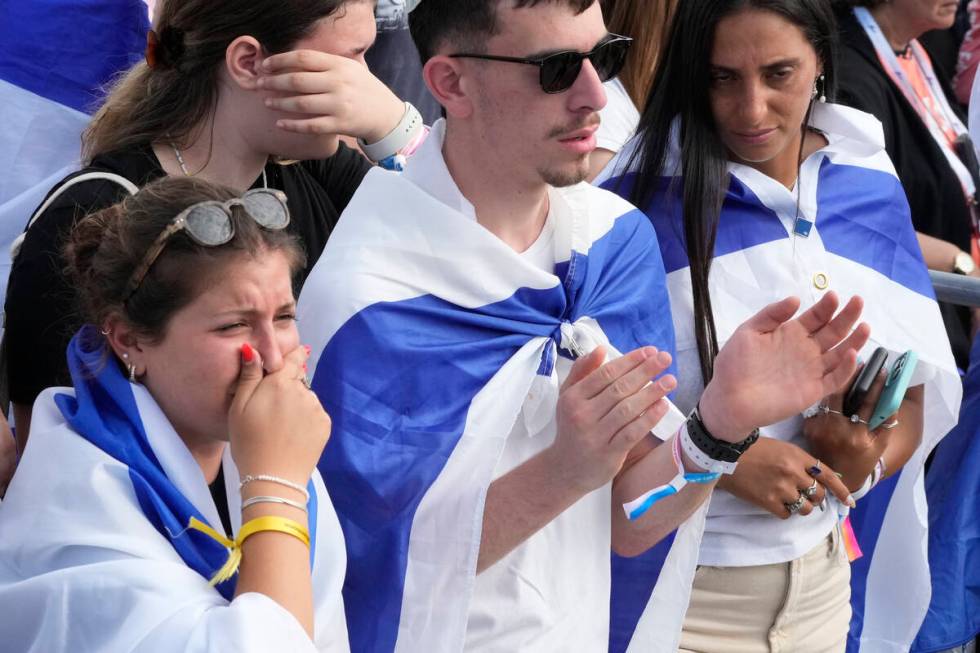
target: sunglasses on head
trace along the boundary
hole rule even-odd
[[[223,245],[234,237],[235,231],[231,212],[233,207],[238,206],[253,220],[262,227],[269,230],[280,230],[286,227],[290,221],[286,195],[280,191],[272,189],[257,189],[248,191],[241,196],[224,202],[216,201],[205,201],[194,204],[179,213],[160,234],[148,250],[143,260],[130,278],[124,298],[125,303],[140,286],[154,263],[161,254],[170,238],[181,231],[185,231],[190,238],[199,245],[211,247]]]
[[[560,93],[570,88],[575,82],[581,71],[583,60],[588,59],[596,71],[600,81],[605,82],[617,76],[624,64],[632,42],[631,38],[618,35],[611,35],[589,52],[563,51],[536,58],[525,58],[491,55],[476,53],[459,53],[448,55],[453,58],[467,58],[535,65],[540,68],[539,82],[543,92],[551,94]]]

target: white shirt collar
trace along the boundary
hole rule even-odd
[[[431,128],[429,135],[418,151],[412,156],[410,163],[402,174],[408,180],[437,200],[458,212],[476,220],[476,213],[473,204],[463,196],[447,167],[443,154],[443,149],[446,133],[446,119],[439,119]]]

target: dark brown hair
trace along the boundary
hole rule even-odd
[[[319,20],[332,14],[349,0],[161,0],[162,5],[155,31],[158,35],[154,68],[150,68],[145,61],[138,63],[115,83],[105,103],[95,115],[83,135],[83,158],[87,164],[99,154],[163,139],[172,140],[181,145],[212,111],[217,98],[218,74],[224,62],[226,49],[234,39],[247,34],[256,38],[268,53],[284,52],[315,29]]]
[[[214,247],[199,246],[183,230],[172,236],[137,290],[125,301],[128,281],[156,239],[181,211],[198,202],[211,200],[226,201],[240,195],[232,189],[187,177],[172,177],[155,181],[121,203],[87,216],[76,225],[65,248],[68,272],[76,287],[85,319],[92,324],[101,325],[111,316],[118,315],[152,341],[162,338],[172,315],[195,299],[227,261],[234,256],[261,257],[277,250],[286,253],[293,273],[304,265],[305,257],[296,237],[285,231],[270,231],[262,228],[237,205],[232,208],[234,236],[227,244]]]
[[[632,37],[633,41],[623,69],[619,75],[620,80],[635,105],[642,110],[648,96],[673,12],[678,0],[602,0],[603,11],[608,30],[612,33]]]
[[[450,43],[471,52],[482,52],[487,40],[500,32],[497,10],[499,4],[505,0],[423,0],[409,16],[410,31],[423,63],[427,62],[443,44]],[[516,9],[528,8],[547,2],[566,5],[578,13],[582,13],[594,4],[596,0],[506,0],[512,2]]]

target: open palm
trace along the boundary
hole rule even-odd
[[[863,323],[854,328],[863,308],[863,300],[854,296],[835,317],[839,301],[835,293],[829,291],[819,302],[795,319],[790,319],[799,307],[799,299],[791,297],[766,307],[739,327],[718,354],[714,367],[714,374],[701,399],[701,412],[706,424],[716,437],[735,440],[745,436],[755,428],[772,424],[798,413],[844,385],[855,369],[857,352],[870,336],[870,327]]]

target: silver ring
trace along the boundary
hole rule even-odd
[[[807,499],[801,490],[799,497],[795,502],[791,503],[784,503],[784,505],[792,516],[800,511]]]
[[[808,499],[812,499],[817,492],[818,483],[815,478],[812,483],[809,487],[802,491],[802,495]]]

